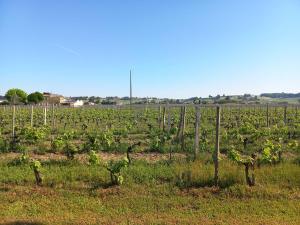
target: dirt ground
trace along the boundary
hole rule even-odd
[[[143,160],[145,160],[149,162],[156,162],[161,160],[165,160],[169,159],[169,154],[155,153],[133,153],[129,155],[131,155],[132,159]],[[61,154],[47,153],[43,155],[33,154],[35,153],[29,153],[30,158],[43,161],[50,160],[62,160],[67,159],[66,156],[65,156]],[[126,154],[116,153],[108,153],[102,152],[97,154],[101,157],[101,159],[105,161],[122,159],[122,158],[126,156]],[[20,153],[3,153],[5,154],[0,154],[0,160],[10,160],[16,158],[20,156]],[[86,154],[78,154],[74,157],[79,161],[84,162],[88,162],[88,155]],[[178,153],[173,153],[171,158],[184,158],[186,154]]]

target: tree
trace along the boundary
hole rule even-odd
[[[33,103],[37,104],[43,101],[44,99],[44,97],[42,93],[38,92],[34,92],[34,93],[29,94],[27,98],[27,99],[29,103]]]
[[[11,104],[16,104],[21,102],[22,103],[26,103],[27,99],[27,93],[20,89],[14,88],[15,89],[11,89],[6,92],[5,97]]]

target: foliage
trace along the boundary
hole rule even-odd
[[[30,164],[30,166],[33,171],[35,176],[36,184],[40,186],[42,184],[43,178],[42,180],[41,170],[42,166],[40,162],[41,161],[35,160],[33,160]]]
[[[45,138],[48,132],[48,129],[45,127],[26,127],[22,129],[20,133],[23,140],[28,143],[33,144],[37,143]]]
[[[232,146],[229,151],[228,154],[228,158],[231,160],[240,164],[243,164],[248,163],[252,164],[254,163],[254,159],[252,157],[244,155],[242,155],[236,150],[235,150],[233,146]]]
[[[113,132],[110,130],[107,131],[102,133],[99,136],[100,143],[104,151],[105,150],[109,150],[112,146],[114,143],[114,139]]]
[[[5,153],[9,151],[10,150],[9,148],[10,146],[7,140],[0,136],[0,153]]]
[[[53,141],[52,139],[51,146],[55,153],[57,151],[62,151],[65,145],[66,141],[61,137],[56,137]]]
[[[13,166],[17,166],[24,165],[28,164],[30,161],[29,155],[28,155],[27,151],[23,151],[19,157],[12,160],[9,164],[9,165]]]
[[[68,131],[64,132],[61,136],[61,140],[62,139],[66,141],[70,141],[76,138],[77,136],[76,132],[73,130]]]
[[[280,143],[276,144],[270,140],[266,140],[266,141],[263,148],[262,152],[262,156],[260,160],[261,162],[274,163],[278,162],[281,160],[280,155],[282,151],[282,146]]]
[[[288,148],[289,149],[296,152],[300,152],[300,146],[298,141],[297,140],[293,140],[289,142],[287,146]]]
[[[96,153],[95,151],[91,150],[89,153],[89,164],[92,165],[100,165],[100,158]]]
[[[32,162],[31,160],[30,167],[32,169],[40,172],[42,167],[41,162],[37,160],[33,160]]]
[[[168,132],[158,131],[154,131],[154,129],[150,135],[150,150],[153,151],[163,153],[165,152],[165,147],[167,142],[171,140],[173,136]]]
[[[129,161],[128,161],[127,157],[126,157],[121,160],[115,161],[112,160],[108,162],[105,166],[106,169],[110,172],[111,178],[111,183],[114,185],[122,185],[124,180],[124,178],[121,174],[121,170],[129,165]]]
[[[42,93],[38,92],[35,92],[30,94],[27,96],[27,100],[30,104],[31,103],[37,104],[43,101],[44,99],[44,97]]]
[[[101,147],[101,142],[100,137],[99,135],[94,133],[95,134],[88,134],[86,138],[86,140],[84,144],[84,150],[87,151],[98,151]]]
[[[68,142],[67,141],[63,149],[64,153],[67,157],[69,160],[73,160],[75,158],[75,154],[79,153],[78,152],[78,148],[75,145],[75,144]]]
[[[238,162],[242,161],[241,160],[241,157],[238,151],[237,151],[232,147],[228,153],[228,158],[233,161]]]
[[[20,89],[14,88],[15,89],[11,89],[6,92],[5,96],[8,101],[13,104],[16,104],[20,102],[22,103],[26,103],[27,99],[27,93]]]

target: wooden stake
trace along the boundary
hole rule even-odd
[[[52,105],[52,129],[54,129],[55,123],[55,107],[53,103]]]
[[[287,125],[287,106],[285,106],[284,109],[284,124]]]
[[[32,104],[31,108],[30,119],[30,126],[33,127],[33,123],[34,109]]]
[[[164,132],[165,130],[165,126],[166,112],[166,107],[164,107],[163,110],[162,123],[162,128]]]
[[[12,120],[12,133],[13,143],[15,140],[15,125],[16,111],[16,107],[17,106],[13,105]]]
[[[221,110],[219,106],[217,106],[216,111],[216,141],[215,145],[214,160],[215,173],[214,176],[214,182],[215,186],[218,186],[219,182],[219,153],[220,141],[219,137],[220,129],[220,112]]]
[[[266,123],[267,121],[267,127],[269,127],[269,104],[267,104],[267,113],[266,114],[267,118]]]
[[[48,125],[47,124],[47,106],[45,106],[44,109],[44,126]]]
[[[181,150],[184,150],[185,132],[186,122],[186,108],[184,105],[183,109],[182,122],[181,140]]]
[[[196,113],[195,128],[195,144],[194,148],[195,146],[194,153],[194,159],[197,159],[199,152],[199,131],[200,115],[200,110],[199,106],[197,106],[195,107]]]
[[[177,140],[181,139],[180,138],[182,126],[183,112],[183,107],[181,107],[180,110],[180,116],[179,120],[178,129],[176,137]]]
[[[168,110],[167,111],[168,115],[167,122],[167,132],[170,132],[171,128],[171,109],[168,105]]]
[[[158,121],[159,129],[161,129],[161,124],[162,120],[161,117],[162,108],[163,107],[159,106],[159,110]]]

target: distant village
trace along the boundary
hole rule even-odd
[[[92,97],[83,96],[77,97],[65,97],[61,95],[44,92],[43,94],[44,98],[44,102],[43,103],[59,105],[65,106],[76,107],[86,106],[103,105],[126,105],[130,103],[130,97],[106,97],[104,98],[92,96]],[[133,105],[134,104],[148,104],[146,103],[154,104],[166,102],[169,99],[147,98],[132,98]]]
[[[265,93],[258,96],[249,94],[228,96],[224,95],[210,96],[206,98],[196,97],[185,99],[171,99],[167,98],[145,97],[141,98],[137,97],[132,97],[132,104],[175,104],[261,104],[266,103],[289,104],[300,104],[300,94],[272,93]],[[41,93],[44,99],[36,105],[57,105],[69,107],[96,106],[94,105],[114,105],[118,106],[130,104],[130,97],[100,97],[92,96],[66,97],[62,95],[48,92]],[[7,105],[12,103],[4,96],[0,96],[0,105]],[[34,104],[26,101],[26,103],[19,102],[16,104]]]

